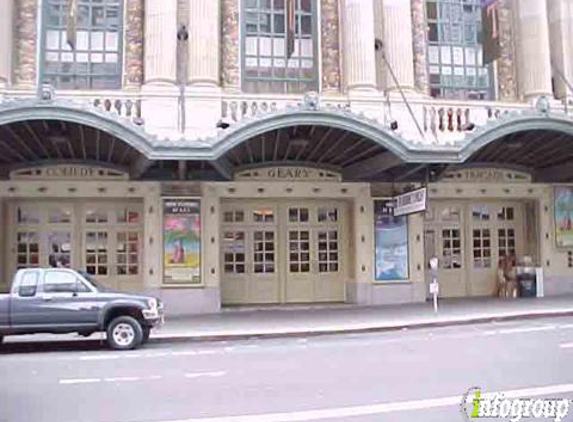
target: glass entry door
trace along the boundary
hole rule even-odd
[[[23,200],[10,203],[8,209],[9,229],[9,249],[8,264],[5,276],[10,279],[16,270],[23,268],[56,266],[59,260],[63,265],[78,269],[82,269],[95,276],[98,280],[114,288],[136,289],[141,282],[141,270],[143,259],[143,212],[141,202],[137,201],[43,201]]]
[[[241,200],[223,203],[223,212],[221,250],[222,270],[222,300],[224,304],[336,302],[345,301],[346,261],[344,243],[346,236],[346,203],[338,201],[319,201],[315,200],[279,201],[271,205],[258,201]]]

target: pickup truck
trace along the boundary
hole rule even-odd
[[[99,286],[89,274],[66,268],[29,268],[18,270],[14,277],[9,294],[0,294],[0,344],[4,336],[11,335],[42,333],[77,333],[86,337],[95,332],[105,332],[108,344],[113,349],[122,350],[134,349],[149,340],[150,330],[163,322],[163,303],[157,298],[114,292]]]

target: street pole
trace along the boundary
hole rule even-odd
[[[434,256],[429,260],[430,268],[431,279],[430,288],[430,292],[433,296],[433,300],[434,312],[436,315],[438,312],[438,303],[439,285],[437,279],[438,262],[438,258]]]

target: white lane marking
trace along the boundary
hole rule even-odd
[[[493,330],[483,331],[483,335],[487,336],[499,334],[507,334],[524,333],[531,332],[548,331],[555,330],[556,326],[543,326],[541,327],[530,327],[516,328],[512,328]]]
[[[171,352],[172,356],[192,356],[197,354],[197,352],[193,351],[182,351],[180,352]]]
[[[418,410],[459,405],[463,396],[450,396],[438,398],[406,401],[359,406],[291,412],[227,416],[158,421],[155,422],[298,422],[361,416],[372,415],[395,412]],[[563,384],[550,386],[509,390],[503,392],[506,398],[541,396],[573,392],[573,384]],[[491,393],[482,395],[482,397],[492,397]]]
[[[129,382],[141,380],[141,377],[112,377],[110,378],[104,378],[104,381],[109,382]]]
[[[550,325],[552,326],[530,327],[519,328],[501,329],[500,328],[499,333],[502,334],[522,333],[531,332],[546,331],[555,330],[556,326]]]
[[[563,343],[558,346],[561,348],[573,348],[573,343]]]
[[[107,360],[118,359],[121,357],[118,355],[96,355],[92,356],[87,356],[79,357],[79,360],[82,361],[103,360]]]
[[[86,378],[82,379],[61,379],[59,380],[59,384],[81,384],[94,383],[101,382],[101,378]]]
[[[160,375],[153,375],[155,376],[150,376],[149,379],[152,380],[158,380],[164,378]]]
[[[569,329],[573,328],[573,324],[563,324],[559,326],[561,329]]]
[[[226,375],[226,371],[213,371],[211,372],[190,373],[186,373],[185,376],[187,378],[211,377],[218,377]]]

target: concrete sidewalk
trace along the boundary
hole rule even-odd
[[[369,332],[457,325],[494,321],[573,315],[573,296],[546,298],[527,298],[504,300],[493,298],[465,299],[453,299],[440,301],[439,313],[435,314],[431,303],[380,306],[374,307],[359,307],[352,305],[322,305],[244,308],[226,308],[221,313],[170,319],[159,329],[154,330],[151,335],[151,342],[227,340],[255,338],[269,338]],[[39,334],[22,336],[9,336],[4,340],[8,343],[21,342],[87,340],[77,335],[54,335]],[[102,339],[102,334],[95,334],[87,339]]]

